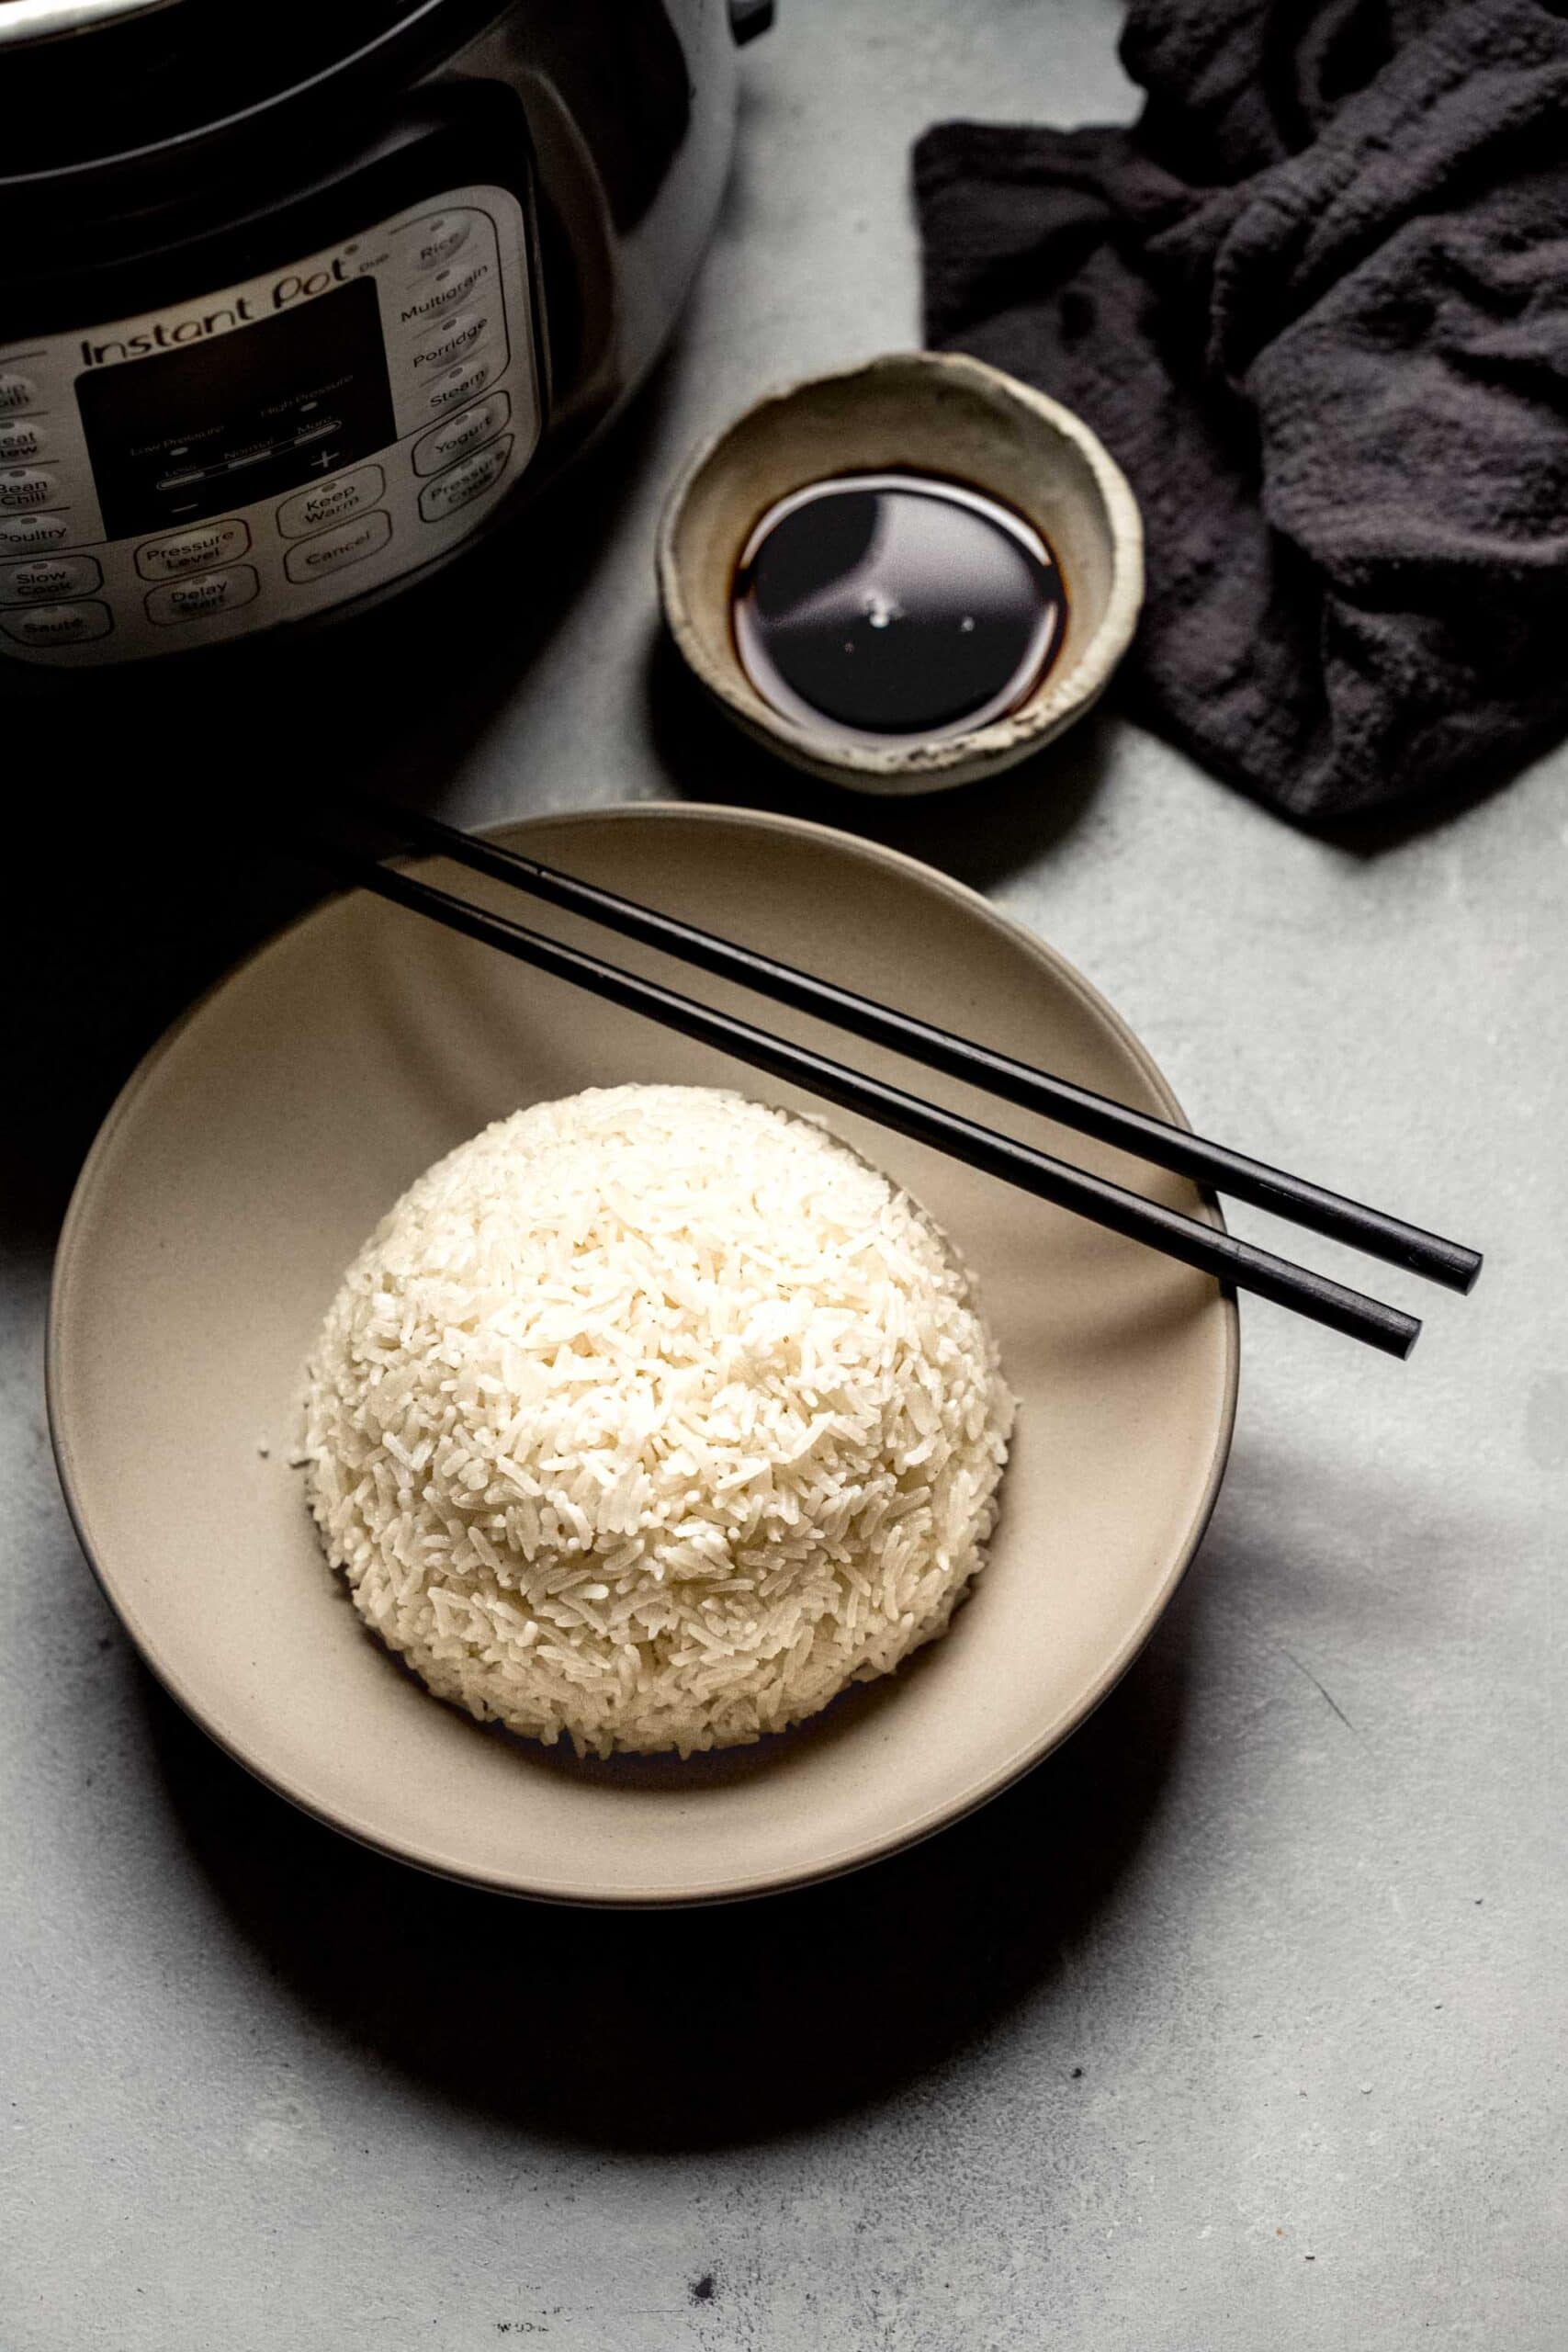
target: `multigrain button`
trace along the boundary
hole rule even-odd
[[[408,263],[421,272],[441,268],[456,256],[467,242],[476,216],[468,212],[454,211],[430,217],[409,225],[403,235],[409,239]]]
[[[413,351],[412,366],[420,370],[440,370],[465,357],[491,339],[493,322],[487,312],[465,311],[428,332]]]
[[[109,609],[101,602],[85,601],[30,607],[27,609],[0,613],[0,629],[15,641],[30,647],[68,646],[108,635],[114,624]]]
[[[480,356],[458,365],[436,379],[424,390],[425,410],[432,415],[445,414],[471,400],[486,389],[497,369],[494,359]]]
[[[38,551],[63,545],[69,536],[69,519],[62,513],[40,513],[37,514],[0,514],[0,552]]]
[[[288,579],[298,583],[324,577],[360,561],[384,547],[391,536],[391,520],[384,509],[377,509],[358,519],[326,531],[289,547],[284,563]]]
[[[510,419],[510,401],[505,391],[499,391],[465,411],[444,421],[415,443],[412,453],[413,470],[422,476],[438,473],[450,464],[491,441]]]
[[[486,288],[494,275],[491,262],[480,254],[465,259],[415,287],[399,307],[398,324],[404,328],[420,328],[443,318]]]
[[[513,447],[513,437],[509,435],[451,468],[449,471],[426,483],[420,494],[420,512],[426,523],[439,521],[462,509],[491,489],[504,471]]]
[[[150,542],[137,549],[136,567],[144,580],[161,580],[179,577],[231,560],[248,550],[251,543],[249,527],[239,518],[224,518]]]
[[[275,516],[281,535],[289,537],[302,537],[333,523],[344,521],[376,503],[385,491],[385,478],[381,469],[372,463],[313,486],[281,503]]]
[[[60,486],[55,475],[37,469],[19,468],[0,471],[0,512],[15,512],[52,505],[60,497]]]
[[[0,422],[0,464],[20,464],[43,455],[45,447],[45,434],[41,422],[36,419],[18,418]]]
[[[54,556],[44,554],[0,563],[0,605],[17,605],[78,596],[91,593],[102,584],[101,568],[94,558],[79,555]]]
[[[11,416],[25,413],[39,404],[39,388],[34,379],[17,371],[0,368],[0,416]]]
[[[171,582],[152,590],[145,598],[147,616],[155,623],[163,626],[197,620],[243,606],[254,599],[260,588],[256,570],[245,564],[224,570],[205,571],[186,579]]]

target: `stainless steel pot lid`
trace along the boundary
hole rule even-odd
[[[175,0],[0,0],[0,44],[44,40],[87,31],[110,19],[123,19],[147,14],[175,4]]]

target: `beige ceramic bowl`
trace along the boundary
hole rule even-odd
[[[928,793],[1002,771],[1044,746],[1094,705],[1131,641],[1143,597],[1143,537],[1140,514],[1126,479],[1095,435],[1073,413],[1000,371],[964,356],[910,352],[805,381],[763,399],[700,450],[670,496],[660,526],[658,560],[661,601],[672,639],[699,682],[749,734],[798,767],[852,788],[884,794]],[[1067,625],[1060,651],[1034,693],[1008,717],[957,737],[866,746],[833,741],[777,711],[754,689],[737,654],[730,615],[738,560],[757,522],[783,497],[837,473],[894,469],[941,473],[999,498],[1041,530],[1056,554],[1067,592]]]
[[[587,1764],[483,1728],[430,1696],[367,1634],[321,1554],[290,1456],[302,1363],[347,1261],[392,1200],[434,1158],[520,1103],[628,1080],[726,1083],[809,1108],[808,1099],[378,899],[336,898],[247,961],[153,1051],[107,1118],[81,1178],[60,1247],[49,1342],[50,1410],[61,1475],[83,1546],[135,1645],[175,1697],[236,1758],[305,1809],[389,1854],[492,1888],[589,1903],[669,1904],[754,1894],[848,1869],[925,1835],[998,1791],[1064,1737],[1121,1676],[1171,1597],[1210,1513],[1227,1452],[1237,1375],[1236,1313],[1211,1281],[883,1131],[835,1114],[834,1125],[926,1201],[976,1270],[1022,1409],[993,1556],[947,1637],[800,1732],[716,1758]],[[1177,1108],[1147,1055],[1065,962],[961,887],[897,855],[797,821],[670,806],[531,820],[498,836],[594,879],[943,1022],[1166,1116]],[[1188,1185],[1156,1172],[1150,1189],[1192,1213],[1213,1215]],[[500,905],[503,890],[430,861],[424,869]],[[1117,1154],[1060,1137],[1085,1163],[1114,1170]],[[680,984],[718,1003],[745,999],[690,974]],[[1038,1136],[1043,1125],[998,1105],[997,1124]],[[775,1026],[803,1039],[825,1034],[804,1018],[778,1015]],[[660,959],[620,942],[615,956],[656,972]],[[567,918],[530,910],[527,919],[583,937]],[[922,1079],[935,1096],[962,1104],[964,1089]],[[892,1058],[859,1049],[875,1069],[908,1076]]]

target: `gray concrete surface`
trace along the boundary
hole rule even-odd
[[[222,709],[172,687],[114,718],[73,704],[10,768],[34,797],[46,857],[7,914],[5,982],[45,1046],[12,1031],[0,1430],[1,2352],[270,2352],[273,2346],[477,2352],[539,2336],[556,2352],[1256,2351],[1448,2343],[1550,2352],[1568,2336],[1563,2235],[1562,1514],[1568,1497],[1568,1334],[1562,1306],[1568,761],[1560,755],[1468,812],[1354,852],[1295,837],[1110,713],[1005,786],[902,812],[810,797],[701,719],[652,650],[649,547],[659,497],[686,446],[768,379],[916,337],[906,144],[939,111],[1086,119],[1130,112],[1108,0],[787,0],[777,37],[751,51],[744,147],[718,242],[677,355],[527,582],[481,568],[389,628],[374,660],[345,645]],[[209,1749],[141,1674],[78,1559],[49,1463],[39,1373],[50,1247],[73,1163],[123,1069],[178,1003],[311,887],[269,838],[280,777],[322,749],[458,818],[682,792],[801,807],[873,830],[971,878],[1077,959],[1145,1035],[1201,1123],[1484,1244],[1491,1264],[1472,1302],[1433,1298],[1427,1339],[1405,1369],[1249,1307],[1235,1464],[1200,1566],[1136,1672],[1077,1741],[988,1813],[879,1871],[800,1898],[699,1917],[598,1921],[474,1897],[380,1863],[295,1816]],[[217,833],[171,856],[166,838],[182,785]]]

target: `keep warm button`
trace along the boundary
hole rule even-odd
[[[288,580],[299,583],[327,576],[367,558],[384,547],[391,535],[391,520],[384,509],[377,509],[352,522],[321,532],[289,548],[284,560]]]
[[[420,492],[420,512],[425,522],[442,521],[478,499],[493,486],[507,468],[514,441],[509,434],[426,483]]]

